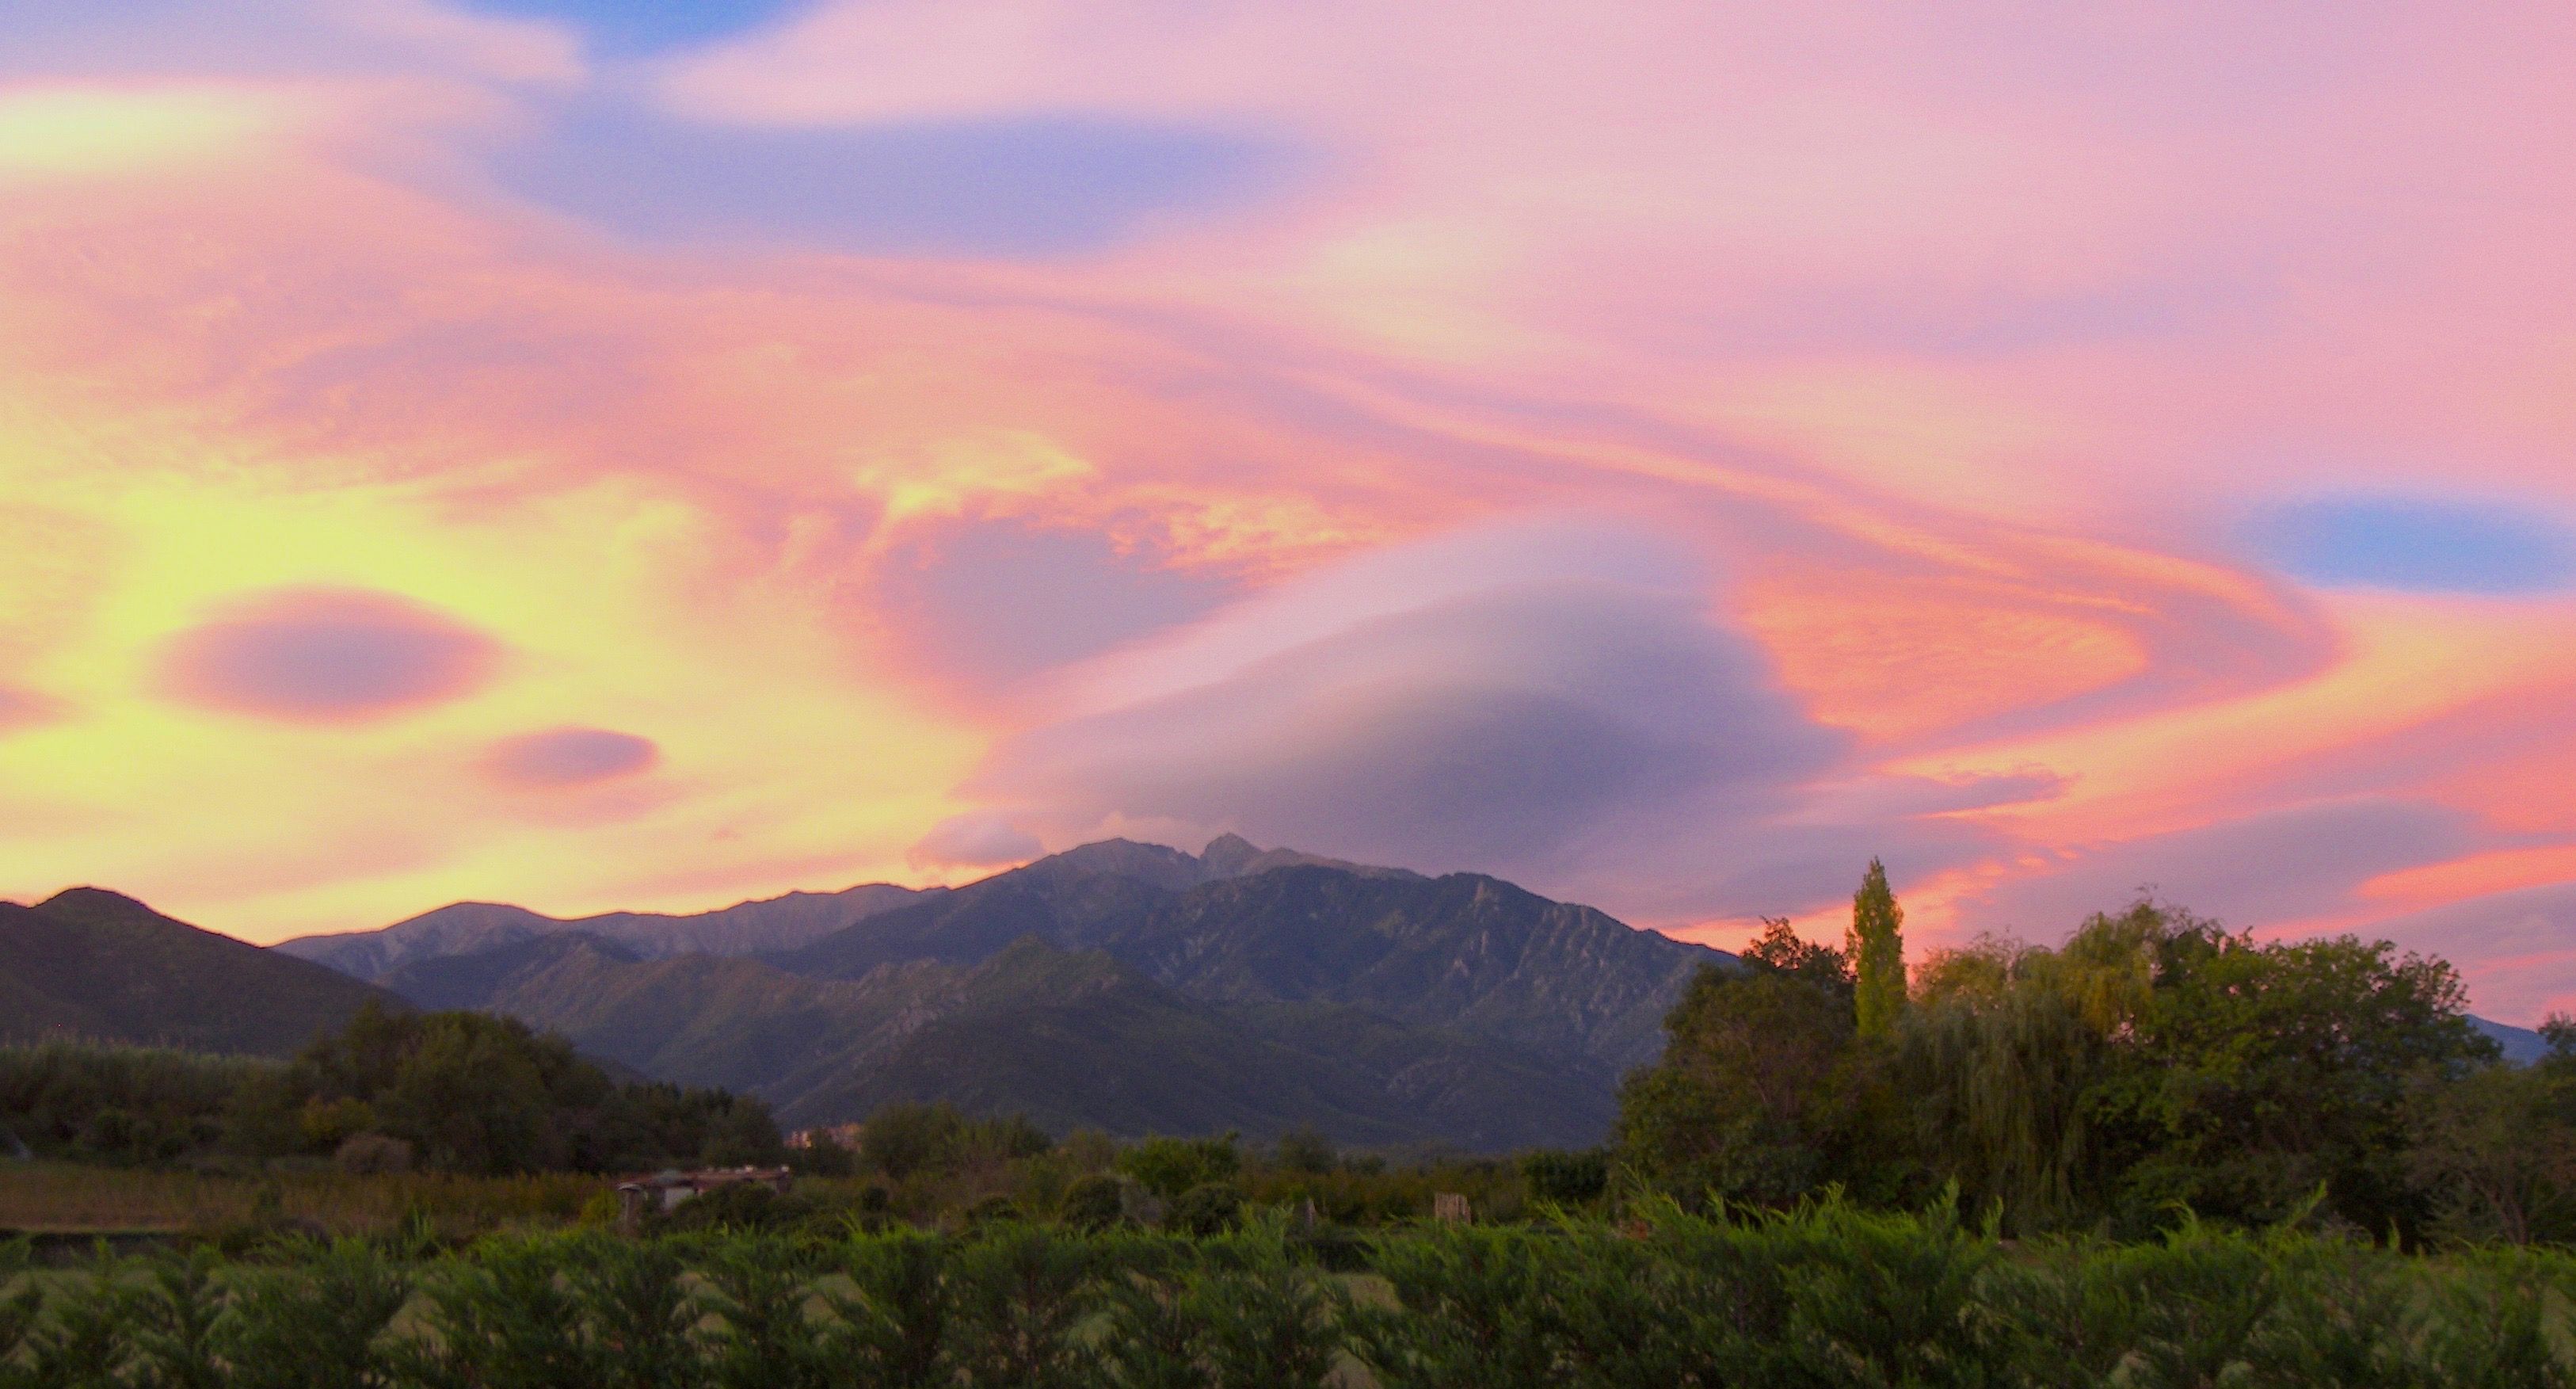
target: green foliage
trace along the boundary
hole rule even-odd
[[[1095,1264],[1091,1245],[1036,1226],[1004,1225],[958,1250],[949,1263],[950,1353],[967,1385],[1040,1389],[1082,1384],[1094,1356],[1072,1333],[1092,1308]]]
[[[1058,1208],[1059,1219],[1075,1229],[1096,1232],[1114,1227],[1123,1220],[1125,1207],[1124,1184],[1115,1176],[1096,1173],[1077,1179],[1067,1188]]]
[[[1240,1189],[1231,1182],[1211,1180],[1190,1188],[1172,1203],[1168,1219],[1170,1227],[1183,1234],[1207,1238],[1236,1228],[1241,1219],[1245,1199]]]
[[[222,1261],[217,1251],[203,1246],[191,1252],[157,1254],[145,1264],[139,1284],[129,1291],[124,1300],[125,1334],[131,1342],[131,1381],[137,1389],[217,1389],[229,1382],[217,1353],[217,1333],[224,1298],[216,1277]]]
[[[958,1240],[904,1232],[831,1239],[739,1233],[633,1240],[598,1234],[496,1237],[407,1271],[358,1245],[288,1244],[244,1265],[210,1255],[98,1261],[0,1289],[0,1386],[288,1385],[338,1389],[732,1389],[736,1386],[1114,1386],[1118,1389],[1321,1389],[1355,1357],[1381,1387],[1571,1385],[1594,1389],[1719,1389],[1724,1386],[2172,1389],[2265,1385],[2406,1389],[2567,1389],[2576,1366],[2576,1255],[2529,1249],[2418,1257],[2351,1240],[2187,1221],[2150,1243],[2043,1237],[2010,1249],[1939,1203],[1919,1214],[1876,1212],[1831,1199],[1755,1215],[1699,1215],[1651,1202],[1626,1226],[1416,1227],[1373,1242],[1374,1280],[1354,1283],[1315,1266],[1274,1215],[1209,1240],[1124,1230],[1088,1238],[1017,1224]]]
[[[600,1389],[653,1389],[685,1383],[696,1365],[695,1328],[699,1311],[683,1283],[687,1269],[674,1242],[603,1239],[595,1236],[561,1246],[567,1253],[566,1274],[582,1307]]]
[[[857,1155],[826,1132],[817,1131],[801,1146],[791,1147],[787,1153],[788,1164],[800,1175],[834,1178],[850,1177],[857,1169]]]
[[[819,1264],[805,1246],[780,1240],[730,1240],[716,1244],[699,1270],[703,1280],[698,1299],[699,1311],[711,1324],[702,1337],[712,1385],[719,1389],[818,1389],[834,1382],[823,1339],[807,1314],[811,1283]]]
[[[218,1354],[231,1369],[234,1389],[345,1389],[384,1383],[392,1363],[384,1333],[410,1295],[410,1278],[365,1245],[347,1242],[286,1246],[284,1264],[245,1273],[218,1328]]]
[[[905,1102],[880,1107],[862,1126],[858,1153],[867,1166],[899,1182],[924,1171],[951,1171],[1045,1153],[1053,1146],[1051,1138],[1024,1118],[973,1119],[946,1102],[928,1104]]]
[[[1850,958],[1843,950],[1805,940],[1794,932],[1787,918],[1764,918],[1766,929],[1740,952],[1740,959],[1749,966],[1791,976],[1851,998],[1856,987]]]
[[[161,1165],[225,1155],[264,1159],[345,1154],[353,1171],[397,1170],[415,1163],[441,1171],[496,1174],[549,1170],[625,1170],[679,1162],[775,1162],[784,1152],[766,1106],[749,1098],[659,1084],[617,1085],[559,1038],[535,1034],[518,1022],[475,1014],[394,1012],[369,1003],[337,1034],[318,1040],[292,1062],[62,1043],[0,1049],[0,1120],[40,1154],[107,1163]]]
[[[219,1144],[226,1136],[226,1115],[235,1095],[281,1068],[278,1063],[148,1048],[110,1048],[65,1042],[0,1048],[0,1121],[39,1154],[113,1163],[159,1163]]]
[[[1919,1199],[1945,1181],[2018,1234],[2106,1222],[2131,1235],[2156,1230],[2182,1208],[2235,1224],[2268,1224],[2308,1211],[2373,1235],[2538,1238],[2576,1218],[2576,1062],[2503,1073],[2464,1017],[2461,987],[2447,965],[2349,938],[2265,943],[2151,901],[2090,920],[2057,950],[1990,938],[1927,960],[1908,1008],[1870,1012],[1871,979],[1902,978],[1898,916],[1876,865],[1855,906],[1858,1010],[1846,1031],[1832,962],[1775,926],[1741,973],[1706,972],[1670,1014],[1666,1058],[1622,1088],[1619,1148],[1622,1163],[1669,1192],[1781,1207],[1837,1184],[1876,1203]]]
[[[1734,1201],[1774,1205],[1790,1203],[1828,1178],[1837,1135],[1851,1120],[1858,1071],[1851,1009],[1834,991],[1790,974],[1707,969],[1700,973],[1668,1019],[1669,1041],[1661,1064],[1632,1075],[1622,1088],[1618,1142],[1630,1161],[1688,1200],[1711,1194]]]
[[[1610,1172],[1608,1155],[1598,1150],[1579,1152],[1540,1150],[1523,1155],[1520,1162],[1521,1173],[1531,1199],[1562,1207],[1584,1206],[1598,1200],[1607,1190]]]
[[[743,1182],[717,1186],[652,1217],[657,1230],[667,1232],[704,1231],[785,1231],[821,1214],[820,1206],[810,1200],[793,1195],[783,1197],[766,1183]]]
[[[1882,1037],[1893,1031],[1905,1009],[1908,989],[1901,930],[1903,912],[1890,888],[1883,865],[1873,857],[1854,899],[1853,917],[1844,952],[1852,967],[1857,1030],[1863,1037]]]
[[[1309,1174],[1320,1174],[1332,1172],[1339,1165],[1339,1152],[1331,1139],[1312,1125],[1301,1125],[1283,1134],[1276,1144],[1275,1162],[1284,1170]]]
[[[423,1281],[425,1335],[403,1339],[389,1352],[398,1378],[426,1389],[544,1389],[557,1385],[595,1383],[609,1372],[609,1357],[598,1340],[566,1332],[580,1326],[585,1310],[578,1283],[564,1275],[573,1257],[558,1241],[502,1239],[484,1242],[468,1257],[446,1261]]]
[[[945,1276],[947,1250],[934,1239],[910,1231],[857,1239],[845,1251],[843,1269],[858,1295],[825,1294],[836,1321],[825,1337],[830,1361],[851,1367],[860,1382],[892,1389],[923,1389],[954,1384],[957,1374],[950,1330],[953,1290]]]
[[[2410,1175],[2432,1194],[2435,1229],[2453,1240],[2576,1243],[2576,1032],[2562,1019],[2553,1019],[2545,1034],[2555,1043],[2550,1053],[2529,1067],[2489,1066],[2457,1078],[2419,1074],[2409,1098],[2405,1124],[2415,1138],[2409,1153]]]
[[[1194,1187],[1232,1179],[1243,1167],[1237,1136],[1231,1133],[1215,1138],[1191,1139],[1152,1137],[1120,1152],[1115,1161],[1116,1168],[1156,1195],[1171,1200]]]
[[[129,1355],[128,1341],[120,1334],[124,1299],[114,1266],[102,1250],[101,1257],[48,1300],[43,1319],[30,1328],[23,1341],[27,1378],[30,1385],[79,1389],[114,1384]]]

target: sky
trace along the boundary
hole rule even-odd
[[[549,910],[686,909],[861,881],[954,882],[1111,833],[1192,847],[1218,833],[1432,872],[1480,870],[1721,946],[1777,915],[1830,939],[1869,858],[1887,862],[1918,950],[1998,931],[2045,942],[2145,891],[2268,936],[2352,931],[2455,961],[2481,1013],[2522,1024],[2576,1004],[2576,170],[2576,10],[2351,3],[1861,6],[1505,0],[1475,7],[1211,0],[271,0],[0,9],[0,897],[93,882],[250,941],[377,926],[459,898]]]

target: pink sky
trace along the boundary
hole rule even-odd
[[[2358,930],[2453,958],[2488,1015],[2527,1024],[2576,996],[2576,170],[2554,154],[2576,115],[2576,19],[2556,7],[1950,5],[1802,13],[1775,6],[856,2],[718,4],[677,28],[590,0],[153,4],[0,18],[0,895],[98,882],[251,940],[376,925],[461,897],[559,911],[692,907],[875,878],[946,882],[1110,832],[1191,845],[1218,832],[1430,870],[1479,869],[1721,944],[1773,913],[1824,934],[1872,854],[1888,861],[1922,944],[1998,929],[2047,940],[2142,888],[2266,931]]]

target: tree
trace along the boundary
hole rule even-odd
[[[1666,1021],[1668,1043],[1660,1063],[1631,1075],[1621,1089],[1617,1144],[1626,1161],[1688,1199],[1713,1193],[1725,1199],[1772,1205],[1791,1203],[1823,1181],[1846,1078],[1842,1074],[1854,1032],[1849,1004],[1828,988],[1772,970],[1745,971],[1702,969]]]
[[[2458,1079],[2499,1054],[2465,1019],[2465,991],[2448,962],[2397,953],[2391,944],[2346,937],[2267,943],[2179,913],[2170,913],[2146,939],[2154,958],[2152,988],[2119,1037],[2115,1067],[2090,1103],[2111,1136],[2137,1145],[2123,1181],[2132,1214],[2181,1202],[2206,1215],[2258,1223],[2289,1216],[2322,1187],[2329,1210],[2365,1231],[2417,1233],[2432,1209],[2407,1170],[2407,1094],[2423,1078]],[[2131,916],[2153,916],[2162,909],[2143,903]]]
[[[2418,1081],[2408,1112],[2415,1138],[2407,1159],[2414,1177],[2430,1188],[2436,1200],[2436,1229],[2458,1238],[2523,1245],[2540,1240],[2563,1241],[2576,1234],[2576,1049],[2562,1047],[2532,1066],[2489,1065],[2455,1081],[2429,1075]]]
[[[1901,929],[1903,913],[1887,881],[1884,865],[1874,857],[1854,898],[1853,919],[1845,949],[1855,974],[1855,1004],[1858,1033],[1864,1037],[1883,1037],[1892,1031],[1904,1010],[1908,994]]]
[[[2177,1205],[2220,1220],[2266,1223],[2298,1213],[2323,1189],[2327,1211],[2370,1233],[2419,1231],[2434,1209],[2424,1175],[2440,1168],[2465,1182],[2472,1153],[2413,1143],[2409,1119],[2449,1105],[2446,1123],[2511,1128],[2509,1096],[2459,1089],[2494,1051],[2465,1021],[2463,992],[2448,965],[2352,938],[2266,943],[2164,904],[2145,899],[2116,915],[2094,915],[2058,950],[1993,938],[1931,956],[1894,1040],[1899,1085],[1916,1109],[1919,1143],[1943,1175],[1958,1180],[1973,1201],[1999,1200],[2016,1229],[2108,1218],[2132,1232],[2161,1223]]]
[[[1283,1170],[1318,1176],[1332,1172],[1339,1165],[1339,1155],[1331,1139],[1310,1123],[1289,1130],[1279,1138],[1276,1148],[1276,1162]]]
[[[1191,1139],[1152,1137],[1118,1154],[1116,1168],[1159,1197],[1173,1199],[1198,1186],[1231,1180],[1242,1167],[1237,1135],[1231,1132],[1215,1138]]]
[[[1850,959],[1843,950],[1806,940],[1795,933],[1786,917],[1765,918],[1765,931],[1746,947],[1740,956],[1748,965],[1789,975],[1830,990],[1849,1000],[1855,991]]]

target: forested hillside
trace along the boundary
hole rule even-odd
[[[98,889],[76,887],[32,907],[0,902],[0,1043],[60,1039],[151,1044],[218,1052],[283,1055],[346,1023],[368,1002],[395,1003],[393,996],[331,970],[162,916],[133,899]]]

